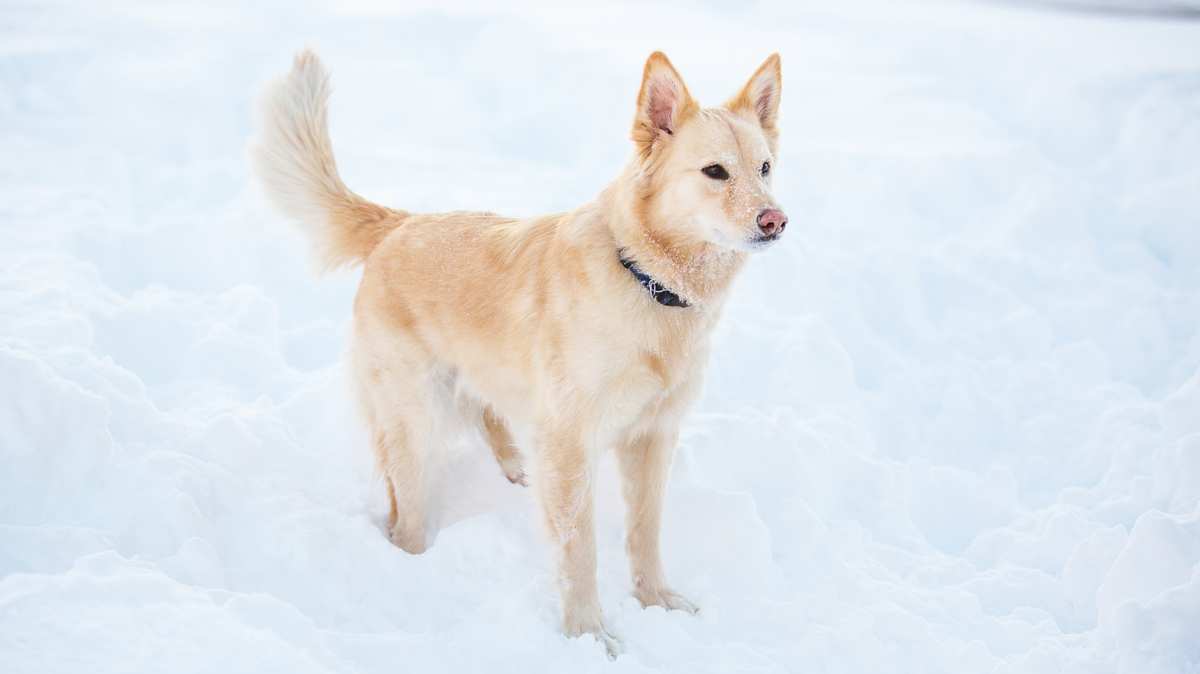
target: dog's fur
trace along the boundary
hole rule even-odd
[[[635,154],[622,173],[595,200],[571,212],[520,220],[482,212],[417,214],[376,205],[349,191],[338,176],[325,121],[329,79],[314,54],[298,54],[291,73],[268,88],[263,105],[263,123],[253,156],[269,198],[312,235],[323,265],[365,264],[354,307],[353,372],[391,501],[390,538],[414,555],[427,549],[425,467],[428,454],[443,444],[439,410],[468,409],[467,423],[479,425],[509,480],[525,483],[525,472],[511,432],[531,438],[534,481],[558,558],[564,629],[569,636],[592,632],[613,652],[617,644],[603,627],[597,590],[592,496],[595,459],[600,449],[616,448],[627,506],[627,545],[636,596],[642,604],[695,611],[694,605],[668,588],[660,560],[659,533],[664,490],[682,415],[698,393],[712,330],[747,252],[768,246],[755,219],[766,208],[776,208],[762,163],[775,161],[781,80],[778,54],[767,59],[738,94],[721,107],[701,109],[665,55],[655,52],[646,62],[632,130]],[[621,256],[690,303],[688,307],[661,306],[620,262]],[[731,177],[716,181],[700,169],[721,163]]]

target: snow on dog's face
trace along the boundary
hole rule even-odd
[[[719,108],[702,109],[693,101],[682,79],[663,54],[656,51],[646,63],[633,129],[633,138],[643,162],[646,181],[643,194],[646,225],[657,239],[669,238],[680,243],[704,242],[735,250],[751,251],[764,248],[781,238],[788,220],[770,193],[778,132],[776,125],[781,86],[779,55],[769,56],[738,94]]]

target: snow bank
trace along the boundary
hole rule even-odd
[[[6,672],[455,671],[1189,672],[1200,663],[1200,163],[1200,41],[1195,24],[973,4],[804,6],[437,9],[360,2],[328,8],[9,6],[0,12],[0,520],[0,657]],[[341,358],[355,274],[312,279],[301,240],[250,187],[244,155],[256,92],[304,44],[316,44],[334,72],[333,133],[346,182],[379,201],[419,210],[484,207],[523,215],[570,207],[593,196],[626,158],[629,112],[644,55],[664,48],[703,101],[723,100],[772,49],[784,53],[784,135],[776,189],[793,220],[787,243],[752,261],[719,332],[706,395],[685,428],[666,510],[665,557],[674,584],[704,608],[698,617],[641,609],[629,595],[615,472],[606,464],[599,505],[600,596],[628,654],[609,664],[596,644],[557,634],[557,597],[530,494],[505,482],[479,443],[467,443],[444,469],[438,541],[425,556],[407,557],[381,535],[382,497],[343,379]]]

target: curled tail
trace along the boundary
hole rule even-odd
[[[313,51],[305,50],[297,54],[289,74],[268,86],[262,101],[258,139],[252,149],[252,158],[267,196],[279,210],[299,223],[313,240],[321,267],[326,269],[362,262],[384,237],[407,217],[407,213],[383,207],[362,198],[349,190],[338,175],[327,126],[327,102],[330,89],[328,75]]]

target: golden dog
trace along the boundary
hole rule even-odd
[[[443,446],[449,423],[472,424],[481,428],[508,480],[525,484],[527,474],[513,437],[528,438],[530,470],[557,556],[564,632],[569,635],[594,634],[613,656],[620,646],[604,627],[597,589],[593,512],[593,477],[598,453],[615,447],[627,502],[626,541],[635,594],[642,604],[696,612],[695,605],[670,589],[663,572],[658,543],[664,492],[681,419],[699,391],[712,332],[733,281],[749,252],[764,249],[780,238],[788,221],[771,195],[771,169],[776,157],[781,76],[779,55],[769,56],[736,96],[718,108],[700,108],[667,58],[657,51],[646,61],[632,129],[634,154],[622,173],[592,201],[570,212],[518,220],[484,212],[418,214],[377,205],[348,190],[337,173],[326,123],[328,77],[314,53],[299,53],[292,70],[265,93],[261,133],[252,153],[268,197],[312,236],[325,267],[363,263],[363,274],[354,305],[353,374],[391,501],[389,528],[391,541],[411,554],[427,549],[425,468],[430,453]]]

